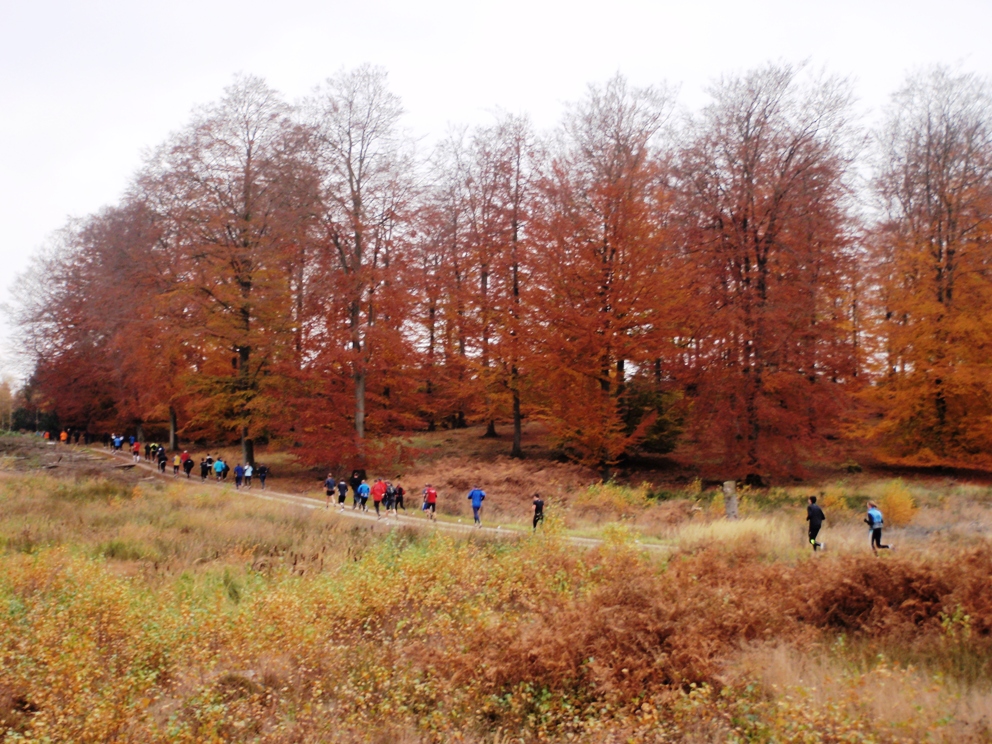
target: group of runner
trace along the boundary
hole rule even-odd
[[[867,504],[867,512],[864,521],[868,526],[871,548],[874,554],[878,557],[878,549],[893,550],[892,546],[882,544],[882,530],[884,522],[883,515],[876,502],[869,500]],[[808,537],[814,551],[825,549],[825,545],[817,540],[822,525],[826,518],[822,509],[817,503],[817,496],[809,496],[806,519],[809,523]]]

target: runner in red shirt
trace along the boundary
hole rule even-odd
[[[432,520],[436,520],[436,506],[438,494],[429,482],[424,489],[424,503],[423,510],[428,512],[428,518]]]
[[[372,487],[371,492],[374,503],[374,507],[378,518],[380,518],[380,505],[387,488],[386,482],[378,478]]]

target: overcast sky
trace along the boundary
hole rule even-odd
[[[384,66],[407,111],[407,127],[427,142],[445,132],[449,125],[489,122],[494,108],[529,114],[539,129],[555,125],[566,103],[581,98],[588,83],[600,83],[619,71],[637,86],[666,81],[681,87],[680,103],[694,109],[706,101],[706,84],[722,73],[739,72],[770,60],[801,61],[853,78],[862,107],[877,111],[910,71],[937,62],[984,74],[992,74],[992,0],[704,1],[464,0],[460,1],[286,0],[282,2],[183,0],[167,2],[128,0],[0,0],[0,259],[3,263],[0,303],[8,300],[10,283],[27,267],[28,258],[71,216],[83,216],[117,200],[148,149],[187,122],[192,106],[217,99],[236,72],[258,74],[293,101],[336,70],[368,62]],[[0,321],[0,370],[12,368],[8,321]]]

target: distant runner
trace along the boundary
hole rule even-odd
[[[809,541],[813,548],[814,552],[818,549],[823,549],[824,545],[816,540],[825,517],[821,507],[817,505],[817,498],[815,495],[808,498],[807,514]]]
[[[235,466],[234,472],[235,482],[236,489],[240,489],[243,482],[244,474],[244,468],[240,462]]]
[[[428,518],[431,520],[436,520],[436,508],[438,493],[429,482],[425,488],[423,494],[424,500],[422,510],[428,512]]]
[[[325,480],[324,484],[326,495],[326,508],[329,510],[331,504],[331,500],[336,491],[336,480],[330,472]]]
[[[187,457],[183,463],[183,469],[188,480],[189,478],[194,466],[194,461],[192,457]]]
[[[254,474],[254,469],[251,463],[247,463],[244,468],[244,483],[247,489],[251,490],[251,484],[252,478]]]
[[[480,511],[484,500],[486,496],[485,492],[476,487],[471,490],[467,497],[471,501],[473,512],[474,522],[477,527],[481,527]]]
[[[347,498],[348,484],[343,478],[337,483],[338,497],[337,502],[339,511],[343,511],[345,506],[346,496]]]
[[[269,471],[268,467],[263,464],[258,466],[257,473],[261,487],[264,491],[265,487],[266,479],[268,476],[270,471]]]
[[[404,498],[405,494],[405,490],[399,482],[401,476],[397,475],[396,478],[394,507],[394,512],[395,514],[400,507],[405,511]]]
[[[878,556],[878,549],[893,549],[888,545],[881,544],[883,521],[883,516],[876,503],[870,500],[867,504],[867,514],[864,522],[868,524],[871,538],[871,547],[875,555]]]
[[[533,518],[533,528],[535,531],[539,523],[543,523],[544,517],[543,511],[544,503],[539,494],[535,493],[533,500],[534,513]]]
[[[367,504],[371,490],[365,480],[362,480],[356,491],[356,496],[361,511],[368,512]]]

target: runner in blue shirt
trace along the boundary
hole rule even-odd
[[[480,511],[484,500],[486,497],[486,493],[477,487],[470,491],[467,498],[471,501],[473,510],[474,520],[476,526],[481,527]]]
[[[883,522],[883,516],[876,503],[870,500],[867,505],[867,515],[864,522],[868,524],[873,552],[877,558],[878,553],[878,549],[887,549],[892,550],[891,546],[882,544],[881,542]]]

